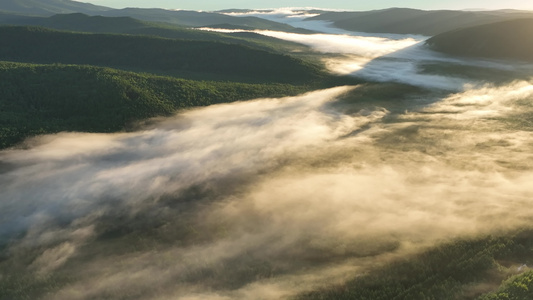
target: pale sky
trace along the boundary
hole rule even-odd
[[[321,0],[214,0],[198,0],[194,1],[188,0],[77,0],[80,2],[85,2],[117,8],[130,7],[155,7],[173,9],[206,10],[217,10],[231,8],[267,8],[290,7],[311,7],[354,10],[365,10],[380,9],[394,7],[407,7],[431,10],[436,9],[514,9],[533,10],[533,0],[509,0],[505,1],[497,0],[408,0],[401,1],[385,0],[331,0],[327,1]]]

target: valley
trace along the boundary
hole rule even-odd
[[[533,49],[525,40],[531,22],[513,18],[531,13],[523,11],[464,12],[393,9],[364,12],[288,8],[277,10],[232,9],[215,12],[162,11],[158,9],[113,9],[68,1],[50,0],[41,6],[24,2],[25,8],[0,4],[0,93],[0,300],[29,299],[181,299],[186,300],[273,299],[471,299],[482,300],[527,299],[532,296],[533,234],[531,201],[533,170],[533,68],[530,60],[506,46],[521,45],[520,54]]]

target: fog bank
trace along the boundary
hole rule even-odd
[[[531,225],[533,189],[529,183],[533,180],[532,131],[519,115],[532,111],[533,83],[524,81],[501,86],[466,87],[465,91],[446,95],[435,101],[417,103],[419,92],[397,93],[397,99],[384,99],[366,86],[334,88],[282,99],[261,99],[189,110],[168,119],[159,120],[137,132],[114,134],[64,133],[27,140],[27,150],[17,149],[0,152],[0,200],[1,237],[4,244],[4,263],[13,266],[9,269],[41,276],[68,276],[47,299],[89,299],[127,295],[132,299],[282,299],[304,291],[346,280],[396,258],[460,237],[472,237]]]

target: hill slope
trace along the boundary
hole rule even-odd
[[[240,45],[208,41],[195,41],[168,39],[143,36],[100,34],[88,34],[56,31],[35,27],[12,27],[0,27],[0,60],[37,63],[85,64],[114,67],[123,69],[148,72],[205,78],[217,78],[227,80],[238,80],[250,82],[278,82],[299,84],[319,79],[323,74],[318,67],[292,57],[247,47]]]
[[[170,115],[178,109],[262,97],[275,97],[299,94],[307,88],[280,84],[248,84],[221,82],[202,82],[128,72],[99,67],[67,65],[38,65],[19,63],[0,62],[0,149],[14,145],[26,137],[41,134],[65,131],[100,132],[112,132],[122,130],[132,122],[152,117]]]
[[[29,15],[42,15],[47,16],[59,13],[72,13],[76,12],[91,13],[98,13],[112,9],[107,7],[92,5],[92,4],[66,0],[2,0],[0,3],[0,11],[10,12]]]
[[[80,13],[64,14],[60,14],[49,17],[33,17],[23,16],[5,13],[0,13],[0,24],[8,25],[39,26],[52,29],[97,33],[110,33],[140,35],[148,35],[169,38],[194,40],[215,41],[245,45],[266,50],[274,50],[285,53],[298,49],[300,52],[309,49],[302,45],[265,36],[253,33],[247,34],[246,38],[242,38],[242,34],[237,33],[227,34],[189,29],[176,25],[143,21],[128,17],[114,17],[92,16]]]
[[[474,240],[461,240],[444,244],[417,255],[390,263],[384,264],[383,268],[367,273],[359,274],[349,281],[343,284],[304,294],[297,298],[303,300],[337,300],[360,299],[385,300],[394,299],[402,300],[423,299],[504,300],[517,299],[531,299],[532,294],[531,289],[533,276],[532,272],[527,272],[520,276],[512,278],[504,282],[497,292],[489,293],[497,288],[501,281],[513,274],[513,269],[505,267],[511,265],[518,265],[531,262],[533,241],[532,234],[529,230],[505,237],[495,237],[491,236]]]
[[[533,22],[533,18],[529,19],[520,19],[495,23],[456,30],[437,35],[431,38],[426,42],[432,49],[453,55],[483,57],[503,59],[505,58],[529,61],[533,61]]]
[[[132,17],[141,20],[155,22],[162,22],[184,26],[192,27],[207,26],[215,24],[230,24],[236,26],[244,26],[259,29],[306,33],[306,30],[295,28],[289,25],[254,17],[234,17],[218,13],[189,11],[178,11],[161,9],[155,8],[151,9],[135,8],[115,9],[69,0],[2,0],[0,3],[0,12],[6,12],[20,15],[39,16],[50,16],[56,14],[81,13],[92,15],[98,15],[112,17]]]
[[[430,11],[402,8],[390,8],[392,9],[358,12],[334,12],[326,13],[309,19],[331,21],[336,27],[348,30],[365,32],[378,33],[419,34],[431,36],[448,31],[469,26],[473,26],[522,17],[533,16],[531,12],[515,11],[491,11],[485,12],[463,11],[449,11],[445,10],[437,11]]]
[[[289,25],[275,22],[256,17],[235,17],[217,13],[190,11],[176,11],[160,9],[125,8],[123,9],[112,10],[99,13],[98,15],[114,17],[132,17],[140,20],[156,22],[163,22],[191,27],[201,27],[219,24],[230,24],[235,26],[248,27],[258,29],[303,33],[308,33],[308,30],[295,28]]]

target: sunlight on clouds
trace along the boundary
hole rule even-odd
[[[7,225],[2,232],[4,238],[25,233],[24,237],[11,245],[11,251],[37,251],[29,270],[38,274],[69,272],[76,279],[47,299],[89,299],[128,293],[132,298],[153,299],[236,299],[279,299],[322,287],[327,283],[339,283],[402,256],[414,253],[450,239],[500,232],[528,225],[533,214],[530,208],[533,191],[529,184],[533,179],[532,132],[512,129],[497,118],[511,118],[515,113],[529,109],[533,91],[531,82],[516,82],[507,86],[466,87],[465,91],[446,96],[421,108],[406,103],[404,109],[392,112],[383,107],[364,107],[346,114],[337,109],[338,101],[351,100],[361,87],[340,87],[287,98],[258,100],[219,105],[187,111],[136,132],[104,135],[68,133],[32,139],[29,150],[1,151],[1,159],[13,165],[2,173],[0,194],[2,198],[0,214]],[[107,237],[109,228],[122,228],[123,234],[114,238]],[[67,155],[58,155],[73,146],[77,150]]]
[[[201,30],[230,33],[239,32],[252,32],[284,40],[300,43],[311,47],[318,52],[327,53],[336,53],[357,55],[367,58],[373,58],[385,55],[413,45],[420,42],[412,38],[407,38],[400,40],[396,40],[378,37],[355,36],[345,35],[319,34],[299,34],[275,31],[259,30],[248,31],[246,30],[234,30],[210,28],[198,28]]]

